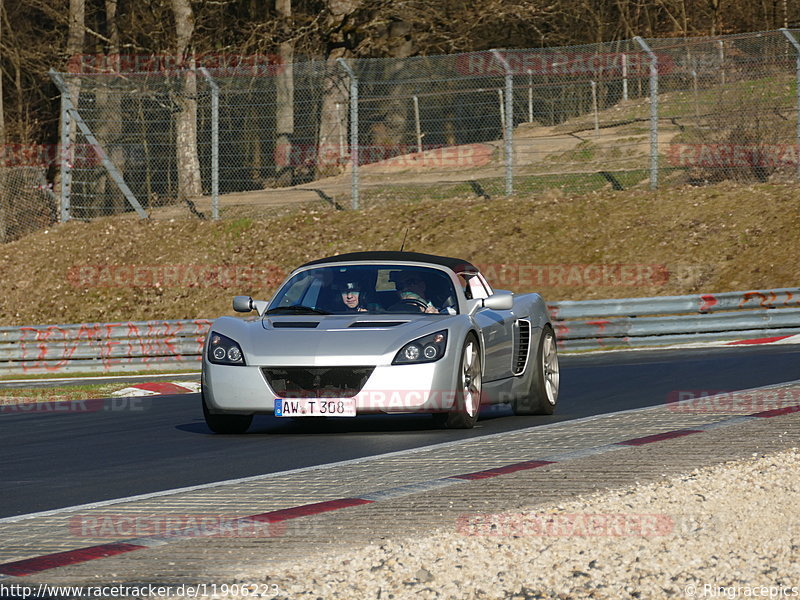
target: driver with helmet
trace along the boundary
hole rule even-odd
[[[367,308],[363,304],[363,297],[361,293],[361,285],[359,281],[355,280],[346,280],[338,283],[337,287],[341,294],[341,300],[345,307],[346,312],[366,312]]]

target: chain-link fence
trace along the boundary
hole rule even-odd
[[[0,243],[13,241],[29,233],[45,228],[58,221],[57,209],[58,203],[51,186],[46,179],[46,169],[41,166],[17,166],[0,166]],[[7,164],[13,164],[20,157],[16,157],[6,149],[5,158]]]
[[[506,50],[398,59],[345,59],[284,64],[272,57],[201,57],[195,70],[173,69],[163,60],[138,61],[134,70],[94,69],[101,72],[51,73],[62,93],[62,145],[57,213],[62,220],[124,213],[152,217],[265,215],[310,204],[329,209],[361,208],[392,199],[444,198],[459,194],[486,198],[556,189],[572,192],[715,182],[727,179],[743,181],[796,181],[798,176],[800,46],[795,31],[779,31],[710,38],[633,39],[620,42],[556,48]]]

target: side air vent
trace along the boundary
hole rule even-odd
[[[272,321],[272,328],[315,328],[319,325],[319,321]]]
[[[514,371],[514,375],[521,375],[525,370],[528,361],[531,333],[531,325],[529,321],[525,320],[520,320],[517,322],[519,330],[519,339],[517,349]]]
[[[348,327],[353,328],[381,328],[392,327],[396,326],[401,325],[408,321],[356,321]]]

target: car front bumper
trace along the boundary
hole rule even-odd
[[[362,388],[355,396],[356,400],[356,410],[358,414],[416,412],[429,413],[447,411],[453,406],[458,392],[456,387],[458,367],[451,353],[447,354],[436,362],[407,365],[380,365],[375,367]],[[324,389],[317,395],[277,395],[270,386],[260,366],[230,366],[213,364],[204,359],[202,374],[202,384],[204,397],[208,407],[213,412],[250,413],[273,413],[275,399],[284,397],[337,398]]]

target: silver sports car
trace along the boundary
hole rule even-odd
[[[492,289],[478,269],[465,260],[408,252],[377,251],[350,253],[309,262],[292,272],[270,301],[254,300],[247,296],[235,296],[232,307],[239,312],[257,311],[259,318],[220,317],[214,321],[205,342],[202,363],[202,402],[205,419],[212,432],[241,433],[249,428],[254,414],[272,414],[279,418],[348,417],[370,413],[431,413],[438,423],[449,428],[472,428],[483,405],[510,402],[516,414],[553,414],[560,384],[555,336],[544,301],[537,293],[519,294]]]

